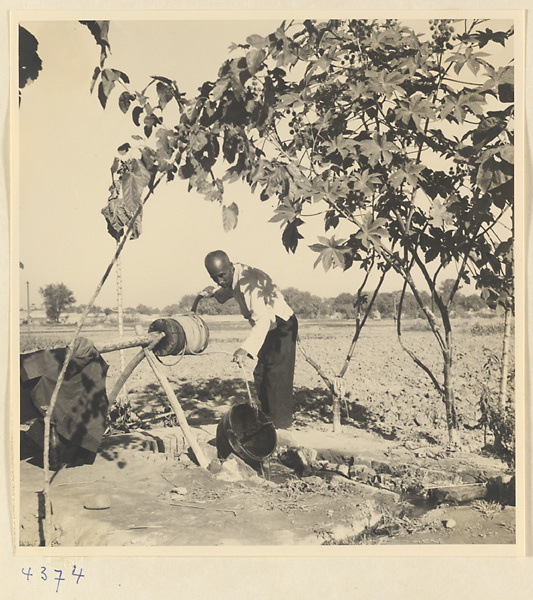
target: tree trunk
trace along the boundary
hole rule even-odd
[[[511,339],[511,306],[506,303],[505,310],[504,330],[501,363],[501,373],[499,394],[498,407],[499,411],[502,412],[506,404],[507,398],[507,386],[509,366],[509,350]]]
[[[340,397],[334,391],[333,396],[333,400],[332,404],[333,412],[333,433],[341,433],[341,424],[340,401]]]
[[[452,374],[451,361],[446,360],[444,367],[444,400],[446,411],[446,417],[448,430],[449,440],[450,443],[457,443],[459,439],[457,427],[457,417],[455,407],[455,402],[452,378]]]
[[[451,331],[447,331],[446,338],[448,349],[443,355],[444,363],[443,375],[444,374],[444,400],[446,411],[446,416],[449,440],[451,444],[459,444],[459,436],[457,416],[455,404],[452,363],[453,363],[452,344],[452,338]]]

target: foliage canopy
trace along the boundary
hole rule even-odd
[[[224,229],[232,229],[238,222],[238,205],[224,201],[225,185],[241,179],[263,200],[278,199],[272,220],[280,225],[283,243],[288,252],[296,252],[309,205],[324,216],[324,234],[309,248],[317,253],[316,267],[349,269],[355,264],[368,273],[377,266],[382,272],[380,285],[389,268],[401,275],[405,283],[398,307],[397,332],[403,348],[428,375],[445,401],[450,434],[457,427],[452,376],[453,350],[450,308],[461,283],[475,281],[487,301],[513,307],[514,73],[512,62],[500,65],[494,47],[506,47],[514,30],[493,31],[483,19],[470,21],[441,19],[419,22],[419,30],[389,19],[284,22],[269,36],[250,35],[243,44],[232,44],[235,56],[223,62],[215,81],[205,81],[195,99],[186,99],[173,79],[155,75],[141,92],[130,89],[128,76],[119,70],[105,68],[105,45],[93,81],[104,109],[117,83],[125,87],[118,99],[120,111],[130,115],[140,132],[121,145],[111,169],[113,180],[108,206],[103,210],[111,234],[119,239],[131,218],[160,181],[180,178],[210,201],[221,202]],[[401,312],[407,286],[411,290],[441,348],[443,359],[443,384],[401,340]],[[180,114],[177,124],[167,124],[165,109],[175,101]],[[452,286],[440,287],[450,264],[457,269]],[[431,307],[415,282],[415,272],[424,284]],[[367,317],[358,322],[350,353]],[[359,307],[364,295],[358,290]]]
[[[377,260],[405,275],[415,265],[427,279],[454,261],[461,265],[460,279],[469,282],[473,276],[487,298],[496,299],[504,293],[501,283],[505,261],[511,261],[511,235],[501,239],[494,226],[513,205],[513,65],[492,66],[488,50],[506,44],[514,31],[492,31],[483,21],[461,22],[440,19],[430,22],[431,37],[395,21],[333,20],[321,23],[307,20],[302,24],[284,22],[269,36],[250,35],[244,44],[231,45],[236,56],[224,62],[215,81],[205,81],[196,98],[187,101],[174,80],[156,75],[141,93],[130,89],[128,76],[116,69],[99,68],[94,72],[100,101],[104,107],[117,83],[125,88],[117,98],[121,112],[128,113],[140,131],[120,147],[111,171],[114,179],[111,200],[120,199],[128,214],[161,174],[169,181],[178,176],[209,200],[221,202],[224,228],[234,228],[238,219],[238,205],[224,202],[225,185],[240,178],[260,193],[261,201],[275,196],[279,202],[271,221],[280,223],[283,245],[293,253],[302,238],[300,228],[306,218],[304,211],[309,204],[323,213],[326,233],[347,221],[352,230],[348,237],[323,236],[310,248],[318,253],[316,264],[347,269],[356,262],[367,269]],[[164,110],[175,101],[181,114],[178,124],[167,124]]]

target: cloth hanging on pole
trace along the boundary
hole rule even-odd
[[[104,433],[109,405],[105,387],[105,382],[108,366],[91,341],[85,338],[78,338],[60,390],[51,420],[56,423],[58,433],[70,443],[95,453],[98,449]],[[44,444],[44,429],[43,420],[66,355],[67,348],[47,349],[20,355],[20,423],[32,422],[26,434],[42,448]]]

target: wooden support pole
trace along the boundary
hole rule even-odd
[[[131,360],[128,365],[120,375],[120,376],[116,381],[111,392],[108,397],[109,403],[111,406],[115,401],[120,391],[128,379],[128,378],[143,360],[145,355],[144,354],[144,350],[139,350],[135,356]]]
[[[128,364],[117,380],[108,398],[110,405],[114,403],[120,391],[127,380],[131,375],[135,369],[145,357],[144,349],[141,349]],[[157,334],[152,341],[147,347],[148,349],[152,350],[155,345],[166,335],[162,332],[153,332]]]
[[[158,365],[155,357],[152,351],[148,348],[144,348],[144,353],[151,367],[164,390],[175,413],[179,424],[187,441],[196,457],[199,464],[202,468],[207,468],[209,464],[187,422],[186,417],[172,388],[167,378]]]
[[[153,183],[143,201],[139,203],[117,248],[113,257],[96,288],[78,324],[73,337],[68,346],[65,358],[50,399],[50,402],[44,417],[44,449],[43,458],[44,486],[43,490],[44,500],[44,528],[43,533],[45,546],[51,545],[52,529],[52,509],[49,491],[50,487],[50,476],[49,459],[51,418],[56,404],[59,391],[65,377],[68,365],[73,355],[75,342],[99,294],[128,239],[135,223],[148,199],[162,180],[163,174],[158,180]]]
[[[124,339],[123,314],[123,304],[122,281],[122,270],[121,265],[122,259],[119,257],[116,264],[116,276],[117,298],[117,304],[118,330],[120,340]],[[122,347],[119,351],[120,365],[121,371],[124,371],[126,366],[125,361],[124,349]],[[121,403],[126,404],[127,402],[127,388],[125,387],[121,392]],[[125,386],[126,380],[124,381],[123,386]]]
[[[123,387],[125,383],[129,377],[140,363],[145,357],[144,351],[145,350],[141,349],[128,364],[122,373],[117,380],[111,392],[108,397],[109,403],[111,406],[114,403],[119,393]]]

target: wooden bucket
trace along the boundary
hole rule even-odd
[[[248,403],[243,403],[232,406],[225,414],[217,426],[216,437],[216,443],[219,459],[225,459],[233,452],[247,463],[262,462],[272,455],[277,445],[277,436],[275,428],[270,419],[260,410],[253,407]]]
[[[190,313],[183,315],[179,315],[174,318],[160,318],[151,323],[148,330],[150,332],[156,331],[165,333],[165,337],[154,347],[153,352],[159,356],[177,355],[181,353],[192,355],[202,353],[207,346],[209,341],[209,331],[207,326],[201,317],[194,313]]]

